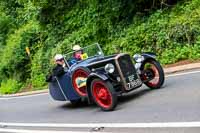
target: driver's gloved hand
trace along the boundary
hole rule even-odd
[[[56,82],[56,76],[52,76],[51,82]]]
[[[52,80],[52,75],[47,75],[46,78],[46,82],[51,82]]]
[[[67,72],[68,70],[68,68],[66,67],[64,67],[64,72]]]

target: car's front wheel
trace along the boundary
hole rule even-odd
[[[117,95],[112,85],[109,81],[104,81],[100,79],[94,79],[91,84],[91,93],[94,100],[96,104],[100,107],[101,107],[101,109],[105,111],[109,111],[114,110],[115,106],[116,108],[117,102]]]
[[[144,62],[141,68],[142,69],[142,73],[141,77],[144,83],[144,84],[153,89],[157,89],[159,88],[163,85],[165,77],[164,76],[164,72],[162,68],[162,67],[158,61],[154,60],[148,60]]]

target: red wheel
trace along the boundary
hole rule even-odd
[[[162,68],[160,64],[158,64],[160,63],[154,60],[149,60],[145,62],[142,68],[144,73],[142,76],[142,78],[144,81],[147,80],[146,82],[143,82],[149,87],[155,89],[159,88],[163,85],[164,81],[164,73]]]
[[[102,108],[102,110],[108,111],[112,110],[116,107],[117,103],[117,96],[115,92],[111,83],[107,81],[108,82],[105,82],[99,79],[96,79],[92,81],[91,86],[91,93],[95,102],[96,102],[96,104]]]
[[[147,69],[150,69],[148,71],[150,72],[153,79],[149,81],[146,83],[147,85],[152,87],[157,85],[159,82],[160,76],[159,78],[159,73],[155,66],[153,64],[149,64],[150,66],[151,67]]]
[[[80,68],[76,70],[75,70],[72,76],[72,84],[75,90],[81,97],[85,97],[87,96],[86,81],[89,74],[89,71],[85,69],[81,68]]]

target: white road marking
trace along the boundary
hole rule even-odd
[[[0,96],[0,100],[5,100],[14,99],[18,99],[30,97],[40,96],[47,95],[49,93],[47,92],[48,93],[35,94],[31,95],[19,96],[3,97]]]
[[[61,128],[70,128],[68,127],[75,128],[87,128],[104,127],[121,128],[155,128],[171,128],[176,127],[174,128],[181,127],[200,127],[200,120],[198,123],[198,121],[196,122],[172,122],[154,123],[83,123],[85,124],[78,123],[70,124],[60,123],[54,124],[56,123],[5,123],[1,122],[0,124],[3,128],[3,126],[22,127],[44,127]]]
[[[171,74],[164,77],[170,77],[181,76],[185,75],[192,74],[200,73],[200,71],[191,71],[193,72],[188,72],[176,74]]]
[[[37,96],[46,95],[49,93],[43,93],[41,94],[37,94],[24,96],[14,97],[1,97],[0,95],[0,100],[4,100],[15,99],[24,98]],[[191,71],[193,72],[188,72],[176,74],[172,74],[164,76],[167,78],[170,77],[180,76],[192,74],[200,73],[200,71]]]
[[[16,129],[6,129],[0,128],[0,132],[2,132],[7,133],[5,132],[12,133],[87,133],[89,132],[75,131],[56,131],[54,130],[55,131],[50,130],[52,131],[46,130],[30,130]],[[101,133],[99,132],[94,132],[97,133]]]

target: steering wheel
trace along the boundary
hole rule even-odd
[[[75,59],[71,59],[70,62],[72,64],[77,63],[77,60]]]
[[[68,62],[70,66],[78,62],[77,61],[77,60],[73,58],[72,58],[68,60]]]

